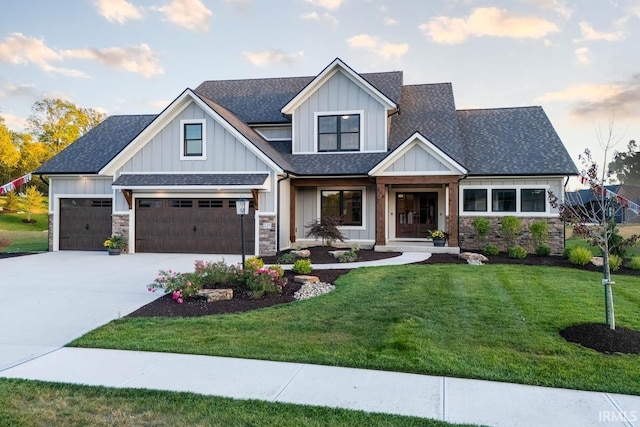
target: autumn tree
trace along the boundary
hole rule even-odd
[[[605,184],[610,174],[604,166],[601,171],[598,164],[593,158],[591,151],[587,149],[579,158],[582,164],[581,176],[585,179],[591,193],[593,202],[589,203],[580,199],[579,192],[574,192],[575,196],[569,196],[563,201],[550,191],[549,200],[551,206],[559,210],[560,217],[563,222],[572,226],[574,234],[588,240],[592,245],[600,248],[603,256],[603,279],[606,323],[611,330],[615,329],[615,319],[612,287],[614,283],[611,279],[610,256],[612,252],[612,242],[617,235],[617,247],[632,246],[640,237],[636,235],[624,239],[617,234],[617,228],[615,222],[615,210],[617,206],[617,196],[607,191]],[[603,164],[607,166],[607,156],[616,142],[614,137],[612,124],[610,123],[608,135],[605,139],[599,135],[600,145],[604,152],[604,159]]]
[[[53,156],[58,153],[98,124],[105,118],[104,114],[90,108],[81,108],[70,102],[59,99],[46,98],[35,103],[32,108],[32,113],[28,119],[29,129],[35,140],[44,144]]]
[[[615,152],[612,161],[609,165],[609,168],[611,172],[616,174],[617,178],[621,183],[631,185],[640,186],[640,148],[635,140],[630,140],[627,146],[627,151],[623,152]]]
[[[13,170],[17,166],[20,159],[20,153],[12,138],[12,134],[5,124],[4,118],[0,116],[0,186],[12,178]]]
[[[28,187],[25,193],[24,203],[24,207],[27,217],[25,222],[29,223],[36,222],[32,220],[32,214],[37,213],[41,210],[44,202],[44,198],[42,194],[38,191],[36,187],[32,185]]]

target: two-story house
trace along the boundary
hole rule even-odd
[[[195,90],[187,89],[157,115],[111,116],[34,172],[50,178],[49,230],[51,250],[98,250],[108,235],[119,232],[128,238],[130,252],[239,253],[241,243],[235,205],[240,198],[251,200],[245,237],[251,254],[271,254],[294,245],[316,244],[305,237],[306,227],[313,220],[330,215],[340,216],[347,242],[378,249],[433,249],[426,231],[440,228],[448,233],[447,251],[473,246],[471,221],[479,215],[492,219],[495,227],[504,215],[517,215],[527,222],[543,218],[551,224],[553,251],[562,252],[562,225],[546,197],[548,189],[562,195],[564,178],[578,171],[541,107],[456,110],[451,84],[403,85],[403,72],[358,73],[337,58],[316,76],[203,82]]]

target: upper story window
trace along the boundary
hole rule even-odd
[[[317,137],[319,152],[359,151],[361,138],[361,114],[340,114],[338,115],[324,115],[318,116],[317,128],[318,132]]]
[[[183,120],[180,122],[181,130],[181,160],[204,160],[206,157],[206,121],[203,119],[194,119],[190,120]]]

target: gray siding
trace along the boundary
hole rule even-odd
[[[255,130],[262,135],[265,139],[270,140],[291,140],[292,136],[292,130],[290,125],[286,127],[254,127]]]
[[[49,202],[50,206],[50,210],[52,210],[55,197],[62,195],[99,195],[103,197],[111,198],[112,194],[111,182],[113,181],[111,177],[57,177],[52,176],[50,179],[51,197]]]
[[[385,107],[356,84],[342,72],[338,71],[321,87],[317,90],[301,105],[294,111],[294,152],[308,153],[314,151],[314,113],[319,112],[364,110],[364,115],[361,119],[364,123],[364,151],[386,151],[386,143],[385,124],[387,119]]]
[[[418,172],[441,171],[450,171],[450,169],[438,159],[421,147],[417,145],[407,151],[405,154],[383,171],[386,172]]]
[[[296,194],[296,239],[305,239],[305,235],[308,230],[304,227],[317,218],[319,209],[318,204],[318,189],[314,187],[309,188],[299,188]],[[365,204],[366,208],[365,217],[365,223],[366,229],[360,230],[343,229],[342,232],[347,240],[375,240],[375,200],[376,194],[374,186],[367,186],[365,192]],[[340,189],[346,189],[350,187],[345,186]]]
[[[269,167],[221,125],[195,104],[191,103],[173,120],[139,151],[121,168],[119,172],[171,172],[244,171],[268,171]],[[180,160],[180,120],[187,119],[203,119],[207,118],[206,129],[206,160]]]

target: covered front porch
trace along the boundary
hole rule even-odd
[[[381,251],[448,253],[459,253],[458,238],[458,184],[460,177],[456,175],[438,175],[434,176],[376,176],[376,228],[375,251]],[[433,230],[441,230],[448,234],[444,246],[436,246],[428,233]]]

